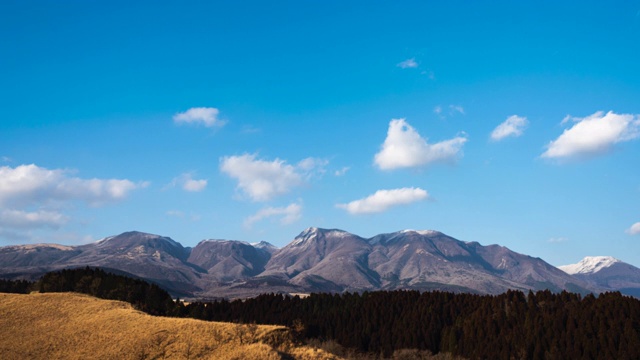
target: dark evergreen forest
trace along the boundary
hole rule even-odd
[[[22,280],[14,281],[0,279],[0,292],[17,293],[28,293],[32,291],[47,292],[74,292],[86,294],[104,299],[125,301],[130,303],[137,309],[152,315],[178,315],[179,308],[167,292],[155,284],[151,284],[145,281],[124,276],[112,274],[101,269],[85,267],[87,268],[69,269],[47,273],[39,280],[33,283]]]
[[[509,291],[498,296],[451,293],[447,292],[389,291],[335,294],[312,294],[305,298],[268,294],[245,300],[204,302],[196,302],[186,305],[172,300],[169,294],[155,285],[94,269],[87,268],[50,273],[34,284],[0,281],[0,291],[25,292],[32,290],[44,292],[59,291],[75,291],[107,299],[116,299],[130,302],[137,308],[151,314],[194,318],[202,320],[285,325],[300,329],[300,336],[304,339],[333,340],[345,347],[389,357],[397,349],[423,349],[435,353],[446,352],[472,359],[547,359],[640,359],[640,300],[622,295],[618,292],[582,296],[568,292],[554,293],[547,291],[523,293],[519,291]]]

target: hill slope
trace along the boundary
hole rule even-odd
[[[20,294],[0,294],[0,358],[9,360],[16,359],[139,359],[150,358],[185,359],[193,358],[214,359],[249,358],[262,359],[281,359],[288,356],[298,359],[328,359],[336,358],[320,350],[316,351],[305,347],[293,347],[287,340],[287,329],[280,326],[256,326],[255,332],[245,325],[199,321],[198,320],[154,317],[137,311],[125,302],[102,300],[74,293]],[[271,345],[291,346],[285,353]]]

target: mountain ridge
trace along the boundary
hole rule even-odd
[[[178,242],[168,237],[134,231],[127,232],[92,243],[78,246],[51,245],[47,246],[14,246],[0,247],[0,277],[32,279],[45,272],[69,267],[92,266],[113,269],[155,282],[166,288],[174,295],[205,298],[230,297],[248,297],[268,292],[297,293],[390,290],[400,289],[433,290],[496,294],[512,289],[525,291],[549,289],[553,291],[565,290],[583,293],[600,291],[598,283],[568,274],[538,258],[514,252],[504,246],[461,241],[435,230],[402,230],[366,238],[338,229],[326,229],[311,227],[304,230],[284,247],[278,248],[266,242],[252,244],[238,240],[202,240],[194,248],[184,247]]]

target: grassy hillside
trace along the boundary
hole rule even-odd
[[[102,300],[88,296],[72,293],[0,294],[0,359],[205,359],[335,359],[333,355],[315,349],[293,345],[288,328],[278,326],[246,325],[200,321],[189,319],[154,317],[135,310],[126,302]]]

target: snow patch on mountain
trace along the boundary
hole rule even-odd
[[[557,267],[567,273],[571,275],[578,274],[586,274],[595,273],[601,270],[609,267],[621,261],[617,259],[610,256],[588,256],[576,264],[566,265]]]
[[[259,241],[261,242],[254,242],[249,244],[255,248],[266,249],[276,249],[278,248],[274,245],[268,242],[264,241]]]
[[[300,246],[309,243],[309,241],[315,239],[321,234],[326,237],[343,238],[347,238],[353,235],[343,230],[335,229],[320,229],[316,227],[309,227],[299,234],[288,246]]]
[[[402,230],[401,233],[408,233],[412,232],[416,233],[420,235],[426,236],[435,235],[439,233],[438,231],[430,230],[421,230],[405,229],[407,230]]]
[[[95,244],[100,246],[105,244],[106,243],[110,240],[114,238],[116,236],[110,236],[96,241]]]
[[[241,240],[236,240],[216,239],[206,239],[199,242],[202,243],[239,243],[247,245],[251,245],[255,247],[255,245],[249,243],[249,242]]]

